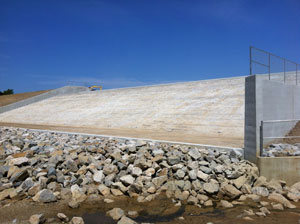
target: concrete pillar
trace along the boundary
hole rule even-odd
[[[245,83],[245,127],[244,147],[245,149],[244,154],[246,159],[254,163],[257,163],[257,158],[260,154],[260,125],[263,118],[263,107],[262,90],[263,90],[262,86],[262,82],[264,78],[256,75],[246,77]]]

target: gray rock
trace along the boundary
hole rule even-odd
[[[197,178],[197,174],[196,170],[190,170],[188,173],[191,180],[196,180]]]
[[[268,189],[264,187],[253,187],[252,189],[252,193],[260,196],[267,197],[268,197],[269,193]]]
[[[155,169],[153,168],[148,168],[145,172],[144,170],[145,175],[149,177],[153,176],[155,173]]]
[[[104,196],[106,196],[110,194],[110,189],[103,184],[102,184],[100,185],[99,185],[98,189],[100,193]]]
[[[290,208],[296,208],[296,206],[294,205],[283,196],[280,194],[273,192],[273,193],[269,195],[268,199],[271,201],[273,201],[284,205],[285,207]]]
[[[132,171],[132,175],[136,177],[139,177],[142,173],[143,172],[142,169],[141,169],[138,167],[134,167]]]
[[[77,165],[74,160],[70,159],[66,161],[66,168],[72,172],[77,172],[78,168]]]
[[[140,147],[148,145],[147,144],[147,142],[143,140],[140,139],[136,141],[136,147]]]
[[[137,211],[128,211],[128,216],[134,218],[138,217],[138,215],[139,215]]]
[[[122,209],[118,208],[114,208],[114,209],[108,211],[106,214],[112,218],[117,221],[123,217],[125,213],[124,212]]]
[[[228,179],[235,179],[241,176],[241,173],[237,171],[235,171],[225,170],[226,176]]]
[[[25,168],[17,169],[10,178],[10,181],[13,182],[17,182],[25,180],[28,176],[29,177],[28,169],[27,167],[23,167]]]
[[[220,203],[221,207],[230,208],[234,207],[233,206],[232,203],[229,202],[225,200],[221,200]]]
[[[94,175],[93,176],[93,180],[98,183],[102,183],[105,177],[105,175],[104,175],[102,170],[100,171],[95,171]]]
[[[197,177],[202,180],[206,182],[208,181],[209,177],[209,175],[204,173],[203,172],[199,170],[197,173]]]
[[[39,191],[33,198],[34,201],[39,202],[47,203],[51,202],[55,202],[57,199],[56,197],[53,193],[53,192],[47,189],[42,189],[44,190]]]
[[[26,191],[34,185],[34,183],[32,179],[33,178],[27,178],[22,184],[21,186],[24,191]]]
[[[134,183],[135,179],[135,178],[130,175],[124,175],[126,176],[122,176],[120,179],[126,186],[131,185]]]
[[[69,218],[63,213],[58,213],[57,216],[60,220],[64,222],[68,222],[69,220]]]
[[[157,149],[152,150],[153,155],[155,156],[159,155],[163,155],[164,153],[164,151],[160,149],[159,149],[155,148]]]
[[[117,166],[116,166],[112,164],[106,164],[103,169],[103,173],[106,175],[112,174],[113,173],[117,173],[118,171],[118,170]]]
[[[117,224],[138,224],[136,222],[129,218],[125,216],[123,216],[118,222]]]
[[[9,166],[22,166],[28,164],[29,164],[29,159],[25,157],[18,157],[20,158],[15,158],[10,160],[9,162]]]
[[[188,191],[184,191],[176,190],[175,193],[175,198],[178,199],[182,201],[187,200],[189,196],[189,192]]]
[[[80,203],[81,203],[86,200],[87,197],[84,192],[82,188],[81,188],[77,185],[72,185],[71,188],[72,199],[69,203],[69,206],[73,208],[75,208],[79,207]]]
[[[32,215],[29,220],[30,224],[40,224],[45,222],[46,220],[43,214],[34,214],[36,215]]]
[[[82,217],[73,217],[70,222],[70,224],[84,224],[84,221]]]
[[[228,185],[225,185],[222,189],[226,195],[233,199],[237,198],[238,197],[243,193],[237,189],[232,185],[230,184],[226,184]]]
[[[198,149],[192,148],[194,149],[191,149],[188,153],[194,160],[198,160],[201,156],[201,154]]]
[[[240,176],[240,177],[234,180],[233,181],[234,186],[239,189],[241,189],[242,186],[245,185],[246,181],[247,183],[247,179],[246,176]]]
[[[177,170],[177,171],[174,175],[175,178],[178,179],[183,179],[185,176],[185,172],[181,169]]]
[[[7,189],[6,189],[0,192],[0,201],[1,201],[9,197],[9,195],[15,190],[13,188],[9,188]]]
[[[152,183],[157,187],[155,188],[158,188],[169,179],[168,178],[165,174],[164,176],[157,177],[152,179]]]
[[[212,194],[217,193],[219,190],[219,185],[215,183],[210,182],[208,183],[204,183],[203,188],[207,193]]]
[[[223,173],[225,168],[223,167],[225,166],[219,165],[218,165],[213,168],[215,169],[213,169],[216,174],[222,174]]]
[[[6,176],[10,167],[11,166],[0,166],[0,178],[3,178],[1,177]]]
[[[191,196],[189,196],[188,200],[187,198],[187,203],[191,205],[197,205],[198,204],[198,200],[197,197]]]
[[[208,174],[212,173],[212,169],[208,167],[204,166],[200,166],[200,170],[207,174]]]
[[[180,161],[180,157],[178,156],[173,155],[168,157],[168,162],[170,165],[174,165],[179,163]]]
[[[48,177],[52,176],[56,176],[56,169],[54,167],[50,167],[48,170],[47,175]]]

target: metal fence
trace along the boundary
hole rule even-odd
[[[265,74],[269,80],[280,81],[286,83],[294,84],[298,85],[298,79],[300,64],[287,59],[276,55],[258,48],[250,46],[250,75]]]
[[[261,121],[260,130],[260,156],[262,156],[264,148],[269,146],[270,144],[277,143],[286,143],[291,144],[300,143],[300,119],[291,119],[287,120],[271,120]]]

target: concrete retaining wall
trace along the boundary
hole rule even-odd
[[[268,81],[264,80],[262,84],[263,92],[263,121],[274,120],[283,120],[296,119],[300,118],[300,114],[299,107],[300,103],[299,99],[300,91],[300,87],[294,85],[290,85]],[[264,123],[263,129],[263,133],[264,137],[279,137],[284,136],[294,127],[297,122],[291,121],[286,122],[282,121],[283,122],[276,122]],[[264,145],[272,141],[272,139],[264,140]]]
[[[86,87],[72,86],[64,86],[66,87],[59,88],[30,98],[11,104],[6,106],[0,107],[0,114],[14,109],[28,105],[34,103],[50,98],[55,96],[71,94],[87,91],[89,91],[90,90]]]
[[[260,145],[262,142],[261,135],[261,121],[276,120],[281,120],[300,119],[300,86],[286,84],[267,80],[262,76],[257,75],[247,77],[245,83],[245,129],[244,154],[246,159],[257,164],[260,170],[260,174],[264,176],[268,179],[278,179],[285,180],[289,185],[299,181],[300,177],[300,157],[260,157]],[[295,121],[290,121],[288,122],[264,123],[263,128],[264,137],[283,137],[293,128],[296,123]],[[263,143],[269,143],[265,139]]]
[[[271,157],[258,157],[257,160],[257,164],[259,168],[260,172],[260,175],[267,177],[268,180],[274,179],[286,181],[288,185],[291,185],[297,182],[299,182],[300,178],[300,157],[275,157],[277,158]]]
[[[291,85],[268,80],[263,76],[256,75],[247,77],[245,83],[245,158],[256,163],[257,157],[260,153],[260,144],[262,143],[260,137],[261,125],[261,121],[276,120],[300,119],[300,87],[295,85]],[[264,137],[281,137],[286,135],[294,126],[297,122],[293,121],[292,122],[264,123],[263,129]],[[263,144],[265,144],[273,140],[264,140]]]

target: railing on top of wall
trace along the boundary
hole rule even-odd
[[[287,59],[276,55],[258,48],[250,46],[250,75],[261,74],[268,74],[268,80],[282,81],[285,83],[291,82],[297,85],[299,81],[299,77],[298,76],[300,72],[300,64]]]
[[[300,119],[290,119],[286,120],[269,120],[261,121],[260,130],[260,156],[263,156],[263,151],[265,147],[266,146],[273,143],[290,143],[288,144],[300,143]],[[279,129],[283,129],[282,131],[286,133],[285,135],[281,135],[277,136],[276,131]]]

